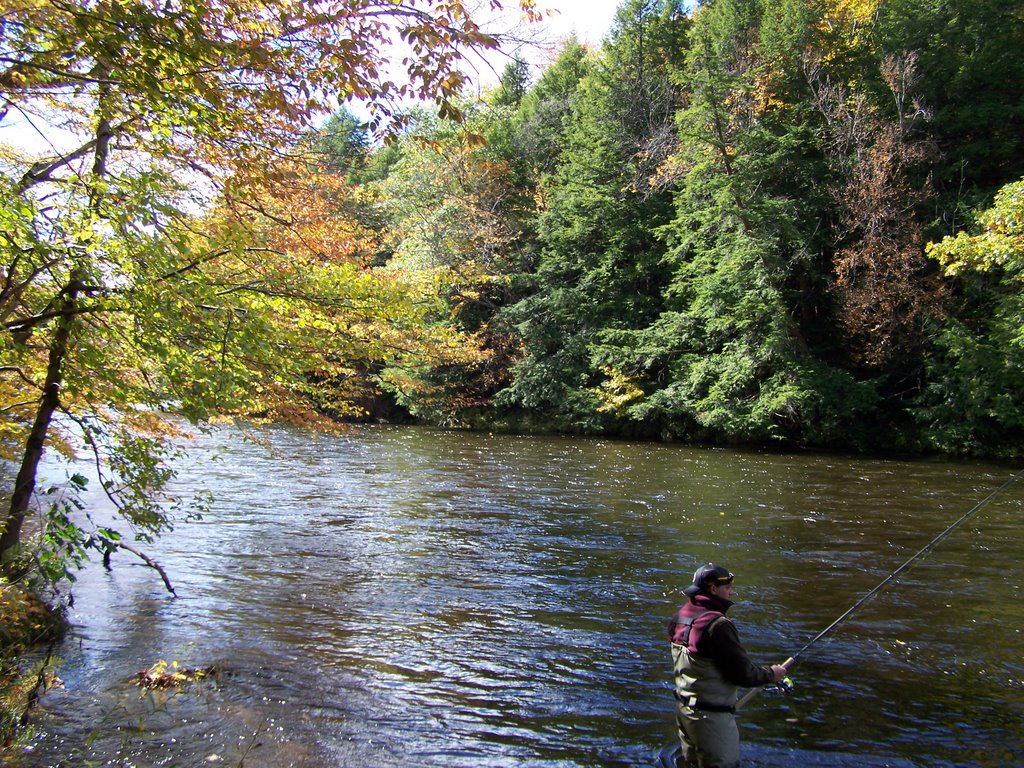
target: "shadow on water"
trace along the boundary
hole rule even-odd
[[[777,662],[804,643],[1010,474],[999,466],[694,449],[655,444],[453,433],[410,428],[365,428],[335,439],[283,429],[266,430],[270,450],[224,428],[198,440],[180,471],[180,491],[212,490],[219,500],[202,521],[182,525],[148,551],[168,569],[180,598],[170,598],[153,572],[125,558],[111,573],[90,566],[76,585],[75,632],[61,650],[65,688],[46,695],[34,720],[38,736],[19,768],[113,764],[146,766],[650,766],[673,736],[670,665],[663,628],[695,566],[713,558],[737,573],[738,602],[732,614],[754,659]],[[1024,487],[1014,487],[805,657],[795,671],[796,691],[786,698],[761,695],[741,716],[741,732],[748,766],[1007,766],[1024,764],[1024,604],[1021,600]],[[217,665],[219,674],[184,691],[140,693],[131,677],[161,659],[187,666]]]

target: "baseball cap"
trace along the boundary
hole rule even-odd
[[[731,584],[735,576],[725,568],[711,563],[709,563],[700,567],[695,571],[692,584],[684,589],[683,593],[691,598],[712,584]]]

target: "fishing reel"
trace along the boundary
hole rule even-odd
[[[788,677],[784,677],[783,679],[765,687],[764,692],[768,694],[779,695],[779,696],[786,695],[792,692],[794,688],[793,681]]]

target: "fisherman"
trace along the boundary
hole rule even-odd
[[[668,633],[672,648],[676,693],[676,717],[682,749],[680,766],[706,768],[734,768],[739,766],[739,735],[734,713],[738,687],[757,687],[784,680],[787,670],[782,665],[756,666],[749,660],[733,624],[725,615],[731,605],[733,574],[723,567],[710,563],[696,569],[692,584],[682,591],[690,598],[669,621]]]

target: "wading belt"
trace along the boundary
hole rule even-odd
[[[695,695],[688,695],[684,696],[676,692],[674,697],[683,705],[692,709],[714,712],[722,712],[735,713],[735,706],[721,705],[712,704],[698,700]]]

